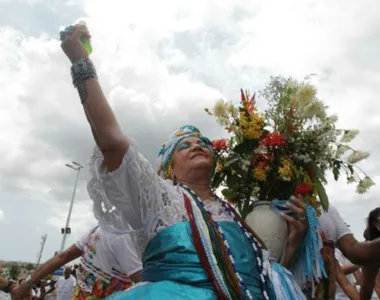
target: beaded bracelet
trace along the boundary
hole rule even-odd
[[[94,65],[90,59],[81,59],[75,62],[74,62],[71,68],[71,77],[72,75],[73,84],[78,90],[81,100],[82,104],[84,103],[87,97],[87,92],[86,88],[85,83],[88,79],[95,78],[97,78],[97,74]]]

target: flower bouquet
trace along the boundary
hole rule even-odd
[[[254,200],[264,200],[268,201],[288,199],[295,194],[301,194],[307,203],[314,207],[318,215],[322,208],[327,210],[329,203],[324,186],[327,182],[326,177],[327,172],[331,171],[336,181],[343,172],[348,183],[357,183],[357,193],[365,193],[374,183],[368,175],[356,165],[359,161],[368,157],[369,153],[353,149],[349,144],[358,133],[358,130],[342,130],[336,128],[337,116],[327,114],[327,108],[317,97],[317,90],[306,78],[302,81],[281,77],[272,77],[269,83],[260,93],[267,105],[265,112],[260,112],[256,105],[256,96],[242,90],[239,105],[223,100],[218,100],[212,110],[206,109],[207,113],[214,116],[218,124],[224,127],[229,134],[228,138],[213,141],[217,162],[212,184],[215,189],[223,186],[222,195],[237,207],[244,219],[253,208]]]

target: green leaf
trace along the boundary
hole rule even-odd
[[[333,166],[332,173],[333,171],[334,179],[337,181],[339,179],[341,164],[341,162],[336,160],[337,161],[334,161]]]
[[[243,142],[239,144],[234,147],[232,151],[236,153],[241,154],[245,153],[247,148],[246,144]]]
[[[239,183],[240,180],[239,179],[236,175],[228,174],[226,182],[227,183],[227,187],[230,189],[236,189],[236,187]]]
[[[213,115],[208,108],[206,108],[204,109],[207,114],[212,116]]]
[[[226,188],[221,191],[221,192],[226,199],[231,199],[235,197],[234,191],[230,189]]]
[[[354,170],[352,165],[348,164],[347,167],[351,173],[352,176],[354,174]]]
[[[334,167],[332,171],[333,171],[333,175],[336,182],[339,178],[339,173],[340,175],[339,169],[338,169]]]
[[[309,165],[309,166],[312,170],[313,171],[316,178],[317,178],[324,183],[327,183],[327,181],[324,175],[324,173],[314,161],[312,161]]]
[[[329,207],[329,202],[328,197],[326,193],[325,189],[322,183],[319,179],[320,178],[315,178],[315,186],[319,196],[320,202],[321,200],[322,207],[323,207],[325,211],[327,211]]]
[[[215,173],[212,179],[212,187],[215,189],[217,189],[222,183],[224,179],[225,176],[226,175],[220,172],[216,173]]]

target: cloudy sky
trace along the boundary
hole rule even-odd
[[[0,237],[0,259],[36,261],[41,235],[48,234],[43,260],[49,258],[60,246],[60,228],[64,226],[76,174],[64,164],[75,160],[85,166],[94,145],[77,94],[71,84],[68,61],[62,53],[57,37],[61,27],[85,19],[92,33],[93,57],[102,86],[124,129],[135,141],[141,151],[154,163],[157,148],[173,129],[182,124],[193,123],[213,139],[224,133],[215,124],[213,119],[204,113],[203,108],[211,106],[215,99],[222,97],[237,99],[240,87],[256,91],[263,87],[271,75],[290,75],[302,79],[306,74],[315,73],[314,82],[318,87],[319,95],[330,107],[330,112],[339,114],[341,127],[358,129],[362,132],[353,145],[372,153],[371,159],[361,164],[376,181],[380,181],[379,147],[380,109],[377,104],[380,93],[380,18],[380,3],[375,0],[303,0],[241,0],[191,0],[136,1],[116,0],[0,0]],[[364,196],[355,194],[354,187],[341,182],[330,182],[328,189],[331,202],[335,204],[357,237],[361,239],[366,213],[379,204],[380,184]],[[96,223],[92,215],[91,201],[87,195],[86,184],[89,176],[86,167],[80,177],[71,225],[72,233],[66,244],[71,244],[90,226]]]

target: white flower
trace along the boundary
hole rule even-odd
[[[355,151],[349,156],[347,160],[349,164],[354,164],[360,161],[369,157],[370,155],[370,153],[362,151]]]
[[[338,116],[336,115],[332,115],[328,117],[329,122],[334,123],[336,123],[338,120]]]
[[[350,147],[349,147],[345,145],[338,145],[336,153],[336,157],[338,158],[343,155],[343,154],[349,150],[350,150]]]
[[[226,114],[226,104],[223,99],[219,99],[221,100],[217,101],[213,109],[214,115],[219,118],[225,116]]]
[[[252,163],[248,160],[244,160],[243,159],[242,164],[249,167],[251,164]]]
[[[358,130],[345,130],[343,135],[340,141],[343,143],[347,143],[352,141],[356,136],[359,132]]]
[[[300,114],[303,118],[310,118],[314,116],[315,116],[316,112],[316,108],[317,109],[314,103],[313,102],[304,106]]]
[[[317,117],[322,120],[323,120],[326,118],[326,114],[325,107],[322,102],[318,100],[315,100],[304,106],[300,113],[301,117],[306,118],[306,119],[309,118]]]
[[[350,176],[347,180],[347,182],[348,184],[353,183],[357,182],[356,181],[355,177],[354,176]]]
[[[245,172],[247,172],[251,164],[250,161],[246,160],[243,160],[241,163],[241,169]]]
[[[302,107],[308,104],[314,100],[317,92],[314,86],[313,86],[309,84],[303,87],[298,90],[295,96],[295,99],[301,107]]]
[[[227,106],[227,111],[233,118],[237,118],[238,114],[238,110],[236,108],[232,103],[229,103],[225,106]]]
[[[369,176],[367,176],[362,180],[361,184],[363,187],[368,189],[376,184],[375,183]]]
[[[375,184],[371,178],[367,176],[362,180],[361,180],[357,187],[357,193],[362,194],[367,192],[369,188],[375,185]]]

